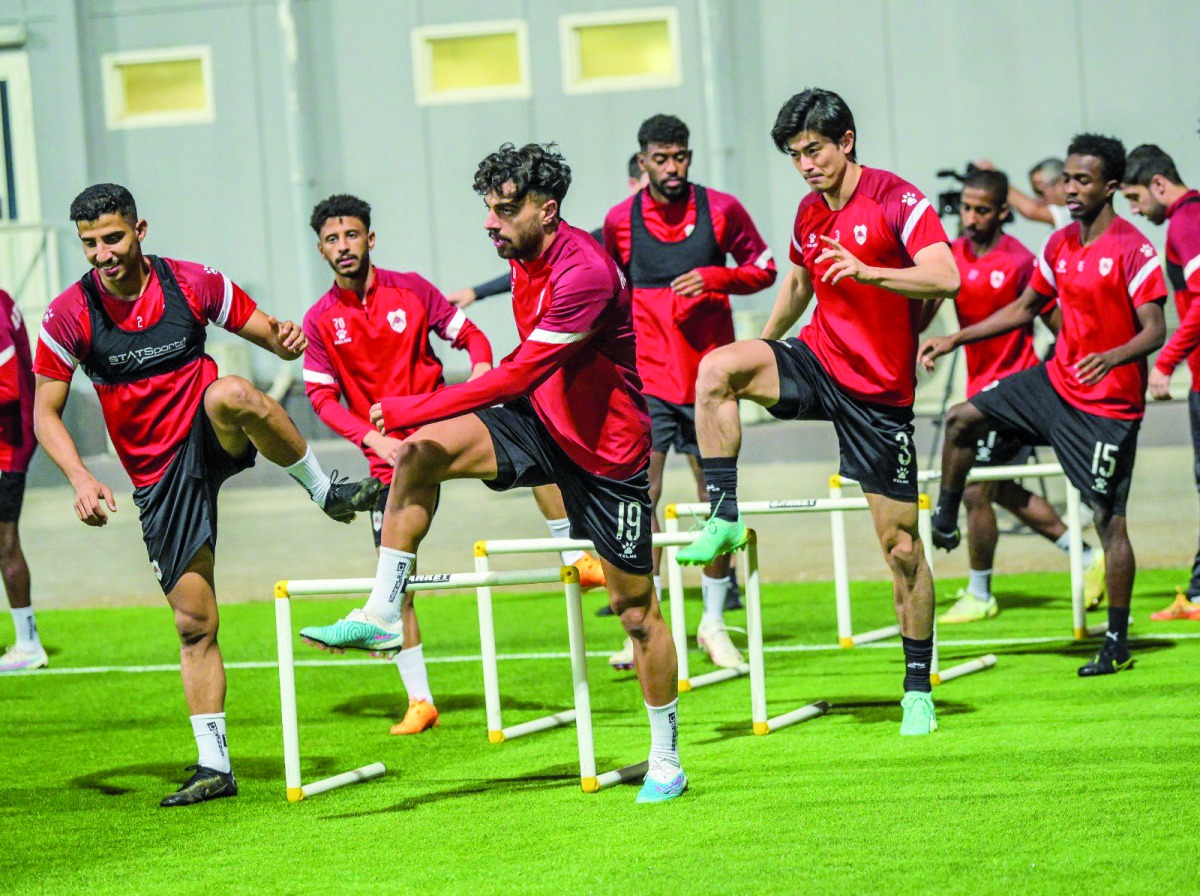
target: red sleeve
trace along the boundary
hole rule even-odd
[[[789,248],[789,259],[793,265],[802,266],[804,262],[801,246],[804,235],[802,227],[803,213],[806,204],[802,202],[797,211],[793,226],[793,233]]]
[[[629,265],[631,240],[630,233],[630,216],[631,202],[623,202],[611,208],[606,216],[603,226],[603,245],[608,255],[613,258],[620,267],[627,270]],[[638,200],[636,195],[634,201]]]
[[[327,350],[316,316],[311,312],[305,316],[302,327],[310,343],[304,354],[303,373],[306,394],[319,418],[332,430],[353,443],[361,446],[362,440],[373,428],[370,423],[357,417],[340,403],[341,388]]]
[[[433,284],[414,274],[414,292],[420,296],[426,307],[429,324],[441,338],[451,343],[454,349],[467,351],[472,366],[483,363],[491,365],[493,360],[492,348],[485,334],[469,321],[463,311],[452,306],[441,292]]]
[[[236,332],[245,326],[256,308],[256,303],[238,286],[222,273],[210,267],[192,263],[170,260],[172,268],[178,278],[186,279],[200,303],[200,310],[205,319],[231,332]]]
[[[3,314],[0,323],[0,405],[19,401],[21,396],[19,369],[20,359],[16,352],[15,332],[10,315]]]
[[[1182,269],[1186,287],[1189,292],[1200,294],[1200,206],[1189,203],[1175,212],[1168,224],[1168,258],[1174,258]]]
[[[1159,256],[1151,244],[1140,239],[1128,241],[1124,249],[1123,265],[1128,279],[1128,293],[1133,306],[1137,307],[1148,302],[1165,300],[1167,293],[1166,285]]]
[[[1038,294],[1047,297],[1054,297],[1058,295],[1054,270],[1056,253],[1059,242],[1056,238],[1057,232],[1046,241],[1036,259],[1029,284]]]
[[[736,267],[704,267],[699,270],[706,290],[740,295],[756,293],[774,283],[777,273],[773,256],[743,206],[732,196],[716,196],[710,191],[709,195],[720,205],[714,209],[714,230],[719,246],[734,259]]]
[[[882,204],[888,221],[896,237],[904,247],[909,257],[914,258],[923,249],[940,242],[949,243],[949,239],[929,200],[911,184],[903,183],[889,191]]]
[[[69,382],[79,362],[87,353],[90,337],[90,333],[86,311],[82,298],[78,293],[78,286],[54,299],[43,317],[35,356],[34,369],[36,374],[62,381]]]
[[[468,382],[421,395],[387,398],[381,401],[385,428],[389,431],[410,428],[465,414],[529,394],[587,344],[601,315],[608,309],[614,289],[607,280],[608,270],[578,265],[565,270],[553,283],[551,304],[533,332],[497,367]]]
[[[1189,293],[1186,306],[1187,310],[1181,318],[1179,326],[1159,354],[1155,362],[1155,368],[1165,375],[1171,375],[1176,367],[1200,346],[1200,292],[1193,294]]]

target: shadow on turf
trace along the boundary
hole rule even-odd
[[[331,711],[345,716],[375,718],[391,718],[403,713],[403,695],[398,692],[386,694],[366,694],[353,697],[331,707]],[[437,697],[437,707],[442,713],[480,709],[484,707],[483,694],[470,693],[466,694],[442,694]],[[501,695],[501,707],[503,711],[527,711],[544,713],[561,711],[565,706],[547,702],[522,700]],[[593,708],[593,714],[615,713],[621,711]]]
[[[522,793],[556,789],[572,784],[578,786],[579,779],[578,766],[560,765],[516,777],[474,779],[455,787],[407,798],[388,806],[370,810],[327,816],[333,819],[353,819],[414,810],[423,806],[437,804],[447,800],[477,797],[483,795],[494,795],[498,792]],[[598,765],[603,768],[617,766],[617,761],[597,758]],[[626,782],[623,786],[633,786],[640,782]]]
[[[70,786],[78,789],[92,791],[105,796],[121,796],[131,793],[144,794],[147,788],[143,786],[128,786],[116,782],[121,779],[138,778],[151,778],[159,780],[170,789],[177,787],[189,776],[182,763],[158,762],[122,766],[98,771],[71,779]],[[276,780],[280,777],[280,762],[278,758],[251,758],[237,757],[234,771],[239,779]],[[336,757],[305,757],[305,771],[315,777],[326,777],[340,770]]]
[[[1082,663],[1092,658],[1100,648],[1103,638],[1097,637],[1085,641],[1054,644],[1016,645],[995,652],[1002,656],[1020,656],[1024,655],[1037,656],[1057,655],[1078,660]],[[1174,641],[1149,637],[1141,638],[1131,635],[1128,648],[1137,656],[1158,651],[1175,649],[1177,645]]]

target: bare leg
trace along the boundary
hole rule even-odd
[[[561,493],[556,485],[535,486],[532,490],[539,511],[546,520],[558,520],[565,519],[567,515]]]
[[[0,522],[0,575],[3,579],[9,604],[14,609],[23,609],[31,606],[29,569],[20,544],[18,532],[18,522]]]
[[[996,516],[992,506],[994,488],[988,488],[992,483],[972,483],[966,487],[963,498],[967,511],[968,545],[970,569],[977,571],[992,570],[995,551],[999,536]]]
[[[943,450],[941,487],[943,491],[964,492],[966,478],[974,464],[978,438],[990,428],[991,421],[969,401],[954,406],[947,412],[945,440]]]
[[[677,656],[670,631],[663,618],[650,576],[632,574],[618,569],[602,558],[612,608],[634,645],[634,659],[645,702],[652,706],[664,706],[677,698],[678,678]]]
[[[1100,537],[1106,560],[1106,582],[1109,604],[1113,608],[1129,608],[1131,601],[1132,589],[1136,571],[1136,561],[1127,530],[1125,516],[1099,511],[1095,515],[1095,527]]]
[[[768,408],[779,401],[779,377],[774,352],[766,342],[761,340],[746,340],[713,350],[701,360],[696,389],[696,419],[697,435],[702,457],[736,457],[740,450],[741,430],[737,401],[743,397]]]
[[[222,447],[231,457],[240,457],[246,454],[250,444],[254,445],[266,460],[281,466],[291,466],[303,458],[307,449],[307,443],[280,404],[244,379],[233,375],[216,380],[205,392],[204,405]]]
[[[217,639],[219,619],[214,586],[212,549],[206,545],[199,550],[176,585],[166,598],[174,613],[176,629],[180,640],[181,673],[189,715],[218,713],[223,711],[226,691],[226,679],[221,652]]]
[[[897,501],[875,494],[867,494],[867,499],[880,543],[894,580],[894,605],[901,632],[905,637],[924,640],[932,637],[933,627],[934,591],[932,576],[917,529],[917,504]]]
[[[1066,531],[1067,527],[1049,502],[1014,482],[998,483],[994,500],[1020,520],[1023,524],[1052,542],[1057,541]]]

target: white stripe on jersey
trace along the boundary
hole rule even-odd
[[[1200,269],[1200,255],[1198,255],[1184,265],[1183,269],[1183,273],[1185,281],[1190,278],[1192,274],[1196,272],[1197,269]]]
[[[456,340],[466,319],[465,314],[461,309],[455,312],[446,329],[447,339],[451,341]]]
[[[15,354],[15,346],[9,346],[9,347],[0,352],[0,366],[2,366],[13,358]]]
[[[1049,243],[1049,238],[1046,239],[1037,255],[1038,266],[1041,273],[1049,285],[1057,289],[1057,286],[1054,273],[1052,269],[1045,258],[1045,253]]]
[[[928,200],[923,198],[913,209],[906,221],[903,229],[901,239],[907,250],[907,242],[916,226],[921,215],[925,210],[930,208],[930,204]]]
[[[527,341],[531,341],[552,344],[569,344],[582,341],[590,335],[590,331],[579,333],[553,332],[538,327],[529,336]]]
[[[802,253],[803,251],[795,235],[793,233],[792,240],[792,245],[798,253]]]
[[[55,355],[66,365],[67,365],[73,372],[80,362],[52,338],[47,332],[44,326],[40,329],[39,340]]]
[[[221,276],[223,284],[223,296],[221,308],[215,323],[219,326],[224,327],[228,320],[232,305],[233,291],[232,283],[222,272]]]
[[[306,382],[337,386],[338,384],[334,377],[324,373],[305,368],[302,371],[303,380]]]
[[[1140,287],[1153,271],[1159,264],[1158,256],[1154,255],[1149,259],[1132,279],[1129,284],[1129,295],[1132,299]]]
[[[771,250],[767,247],[753,263],[757,267],[761,269],[766,269],[773,256]]]

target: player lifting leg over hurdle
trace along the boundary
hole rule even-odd
[[[521,343],[495,368],[468,382],[425,394],[388,398],[371,408],[371,419],[385,432],[421,427],[400,446],[384,518],[379,563],[374,587],[365,606],[331,625],[301,630],[305,640],[331,649],[393,650],[404,642],[400,611],[407,580],[434,513],[439,484],[452,479],[481,479],[494,491],[556,483],[562,492],[573,536],[592,540],[603,565],[612,606],[635,644],[635,661],[652,729],[648,774],[637,801],[658,802],[678,797],[688,788],[677,750],[677,671],[675,649],[653,589],[647,467],[650,448],[649,416],[637,374],[629,292],[619,269],[590,236],[562,221],[560,207],[570,183],[570,168],[552,146],[506,144],[480,163],[473,185],[489,207],[484,225],[499,255],[510,260],[513,280],[513,308]]]
[[[218,377],[216,364],[204,351],[206,325],[213,322],[287,361],[300,357],[307,343],[299,326],[267,316],[239,286],[212,268],[141,253],[147,229],[128,190],[115,184],[97,184],[77,195],[69,212],[92,270],[53,301],[44,317],[36,357],[35,425],[40,443],[76,489],[75,512],[84,524],[102,527],[117,508],[111,489],[87,470],[62,419],[74,370],[80,365],[94,384],[111,441],[135,487],[134,496],[151,565],[174,615],[181,646],[181,676],[200,757],[190,780],[160,803],[168,808],[237,794],[227,747],[224,706],[226,680],[220,647],[214,577],[218,491],[226,479],[253,465],[259,453],[295,478],[329,517],[349,524],[357,511],[370,510],[382,485],[375,479],[342,483],[327,475],[283,408],[242,377]]]
[[[741,437],[737,400],[752,399],[778,418],[831,420],[839,436],[841,473],[861,482],[887,563],[893,572],[895,607],[902,634],[906,667],[901,735],[927,735],[937,728],[930,678],[933,644],[934,585],[918,532],[918,493],[912,432],[917,332],[922,301],[955,295],[960,282],[944,229],[929,203],[915,187],[889,172],[862,166],[856,160],[857,133],[851,111],[839,95],[814,87],[792,97],[782,106],[770,136],[779,150],[789,155],[812,191],[799,203],[791,249],[792,269],[781,288],[761,340],[743,341],[714,350],[701,362],[697,390],[697,428],[712,511],[701,538],[678,553],[680,563],[701,564],[744,545],[748,535],[737,508],[737,460]],[[796,337],[783,339],[816,294],[817,304],[811,323]]]

